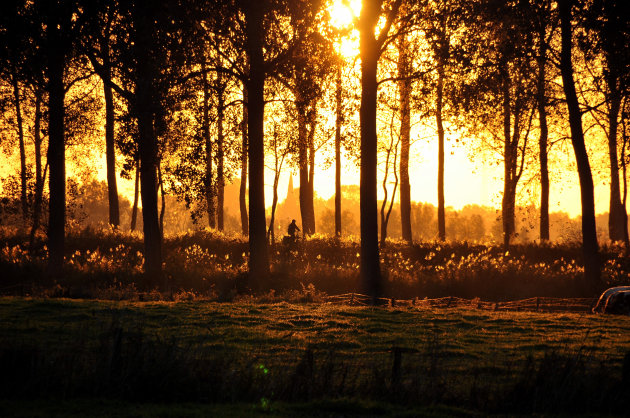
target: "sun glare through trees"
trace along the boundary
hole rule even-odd
[[[603,290],[616,286],[597,306],[604,312],[630,312],[630,246],[627,211],[630,146],[630,13],[622,0],[188,0],[4,0],[0,2],[0,296],[0,311],[17,309],[13,297],[147,300],[229,302],[238,310],[248,305],[281,302],[381,306],[413,315],[437,307],[492,311],[508,310],[585,312]],[[315,340],[298,355],[296,376],[274,375],[266,362],[245,373],[246,364],[235,359],[234,367],[255,383],[284,389],[277,399],[288,401],[310,399],[306,383],[316,379]],[[544,360],[555,366],[563,362],[546,352],[542,363],[535,357],[517,383],[498,365],[497,379],[531,389],[511,412],[538,414],[523,402],[551,412],[554,400],[535,396],[531,375],[544,382]],[[108,341],[107,391],[126,372],[147,376],[147,370],[124,370],[128,331],[113,317]],[[393,358],[384,401],[415,399],[400,360],[421,351],[397,345],[383,349]],[[321,311],[306,326],[281,309],[266,338],[288,338],[324,325]],[[423,404],[457,404],[460,393],[474,393],[477,382],[468,381],[451,392],[423,387]],[[354,387],[360,397],[373,392],[373,380],[355,363]],[[471,395],[464,406],[488,412],[508,411],[500,401],[492,406]],[[352,312],[336,312],[328,323],[341,334]],[[20,358],[29,365],[71,361],[58,353],[52,357]],[[269,412],[268,392],[252,390],[236,401],[260,397],[263,410]],[[624,390],[602,377],[610,391],[598,398],[603,403]],[[486,389],[488,398],[508,399],[518,392]],[[616,366],[623,360],[615,341],[608,356]],[[225,368],[217,384],[236,390]],[[157,363],[168,348],[161,341],[151,354]],[[14,353],[0,341],[0,363]],[[348,350],[371,350],[360,337]],[[73,387],[78,381],[67,382],[69,393],[92,396]],[[193,366],[203,355],[176,360]],[[465,313],[462,322],[490,320]],[[252,307],[254,323],[266,314]],[[609,369],[583,369],[603,376]],[[630,356],[626,373],[618,379],[630,379]],[[24,378],[24,388],[38,385]],[[439,350],[426,341],[425,351]]]

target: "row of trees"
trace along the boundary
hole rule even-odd
[[[584,131],[605,133],[610,171],[610,239],[628,241],[626,203],[627,120],[629,112],[629,19],[615,0],[591,0],[574,4],[572,0],[456,1],[363,0],[361,12],[343,26],[329,16],[344,7],[350,14],[359,12],[325,0],[224,0],[177,0],[157,7],[145,0],[7,0],[0,11],[0,69],[3,128],[16,143],[20,159],[20,198],[24,220],[31,218],[31,242],[39,226],[48,175],[48,224],[49,270],[54,276],[63,268],[66,197],[66,152],[69,147],[85,147],[98,132],[99,112],[103,107],[110,225],[120,226],[116,160],[123,159],[122,175],[136,180],[136,200],[141,199],[147,275],[158,283],[162,275],[162,221],[168,191],[186,202],[197,220],[207,217],[208,226],[224,229],[224,185],[232,176],[241,178],[240,202],[242,231],[249,236],[251,279],[262,280],[269,272],[268,234],[274,227],[265,223],[265,166],[275,172],[274,192],[284,163],[299,171],[299,203],[304,232],[315,233],[314,190],[317,153],[328,148],[336,171],[335,233],[342,234],[341,175],[342,151],[360,164],[361,274],[366,291],[377,296],[380,288],[378,181],[379,166],[385,196],[380,211],[381,242],[385,238],[395,196],[399,196],[402,237],[412,242],[410,162],[414,128],[430,121],[438,143],[438,238],[446,238],[444,186],[445,144],[449,131],[474,139],[474,146],[495,154],[505,170],[501,213],[504,246],[508,247],[516,232],[515,212],[520,180],[540,180],[540,239],[549,239],[550,150],[566,138],[571,138],[581,186],[585,274],[591,284],[598,283],[599,267],[592,176]],[[27,137],[31,136],[34,147],[34,196],[30,205],[28,195]],[[358,58],[342,53],[342,45],[354,36],[359,38]],[[538,139],[537,153],[531,145]]]

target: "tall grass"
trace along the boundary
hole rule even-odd
[[[498,246],[461,242],[420,242],[410,245],[400,241],[389,241],[381,250],[385,296],[399,298],[455,296],[497,301],[538,296],[569,297],[594,297],[580,286],[583,270],[581,247],[576,244],[515,244],[508,253]],[[359,291],[359,245],[356,240],[316,236],[299,242],[295,247],[286,248],[279,244],[271,246],[272,276],[263,283],[247,276],[248,245],[244,238],[205,230],[165,238],[164,246],[164,271],[169,283],[168,297],[199,297],[229,301],[240,294],[268,292],[272,289],[279,293],[300,291],[309,285],[328,295]],[[54,282],[46,279],[45,268],[48,251],[43,236],[29,252],[27,235],[16,229],[4,227],[0,229],[0,294],[35,294],[124,299],[165,297],[153,291],[153,284],[146,282],[143,273],[143,245],[139,234],[102,229],[72,229],[67,236],[66,269],[63,277]],[[603,272],[601,288],[629,283],[630,261],[620,246],[608,244],[602,248]]]

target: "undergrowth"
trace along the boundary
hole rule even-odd
[[[46,275],[47,248],[41,235],[34,248],[29,249],[27,234],[4,226],[0,231],[0,294],[11,294],[112,299],[151,300],[155,299],[186,300],[197,299],[231,301],[250,294],[280,296],[289,300],[317,301],[322,294],[339,294],[360,291],[359,272],[359,244],[356,240],[316,236],[299,242],[289,249],[278,243],[270,247],[271,275],[263,280],[248,275],[248,242],[240,236],[230,236],[206,230],[166,238],[163,246],[165,278],[157,283],[146,279],[143,273],[144,249],[140,234],[98,229],[71,230],[66,239],[66,266],[63,276],[52,279]],[[419,242],[409,245],[401,241],[389,241],[381,249],[384,296],[400,298],[454,296],[497,301],[541,296],[562,297],[594,297],[602,288],[629,283],[630,261],[621,245],[604,245],[600,253],[603,264],[601,289],[586,289],[582,286],[583,268],[581,247],[577,244],[535,243],[514,245],[507,253],[500,246],[463,242]]]

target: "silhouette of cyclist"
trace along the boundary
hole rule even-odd
[[[294,241],[297,239],[296,232],[300,230],[296,224],[296,220],[294,218],[290,224],[289,223],[288,230],[288,234],[291,240]]]

